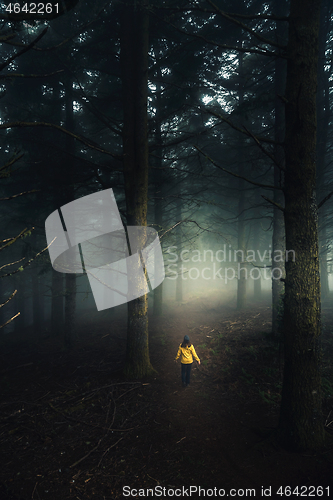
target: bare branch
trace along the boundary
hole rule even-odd
[[[242,28],[243,29],[251,34],[263,43],[268,44],[281,49],[285,49],[285,46],[279,44],[275,42],[264,37],[254,30],[245,24],[231,16],[233,15],[228,14],[220,9],[210,0],[206,0],[215,10],[217,13],[226,19]]]
[[[0,267],[0,271],[1,270],[6,267],[17,264],[18,263],[26,259],[25,258],[24,256],[23,258],[22,258],[17,261],[12,262],[7,264],[4,264],[4,265]],[[0,306],[1,308],[1,304]]]
[[[76,98],[91,112],[108,128],[113,132],[118,135],[121,135],[121,130],[117,130],[115,127],[110,124],[110,121],[105,114],[104,114],[97,109],[86,94],[81,84],[77,78],[77,82],[80,88],[83,95],[76,94]]]
[[[90,148],[100,152],[111,156],[116,159],[121,159],[123,156],[116,155],[100,147],[94,142],[67,130],[62,126],[47,122],[24,122],[19,121],[15,122],[8,122],[0,124],[0,129],[16,128],[21,127],[42,127],[53,128],[60,131],[65,134],[68,135],[77,140],[86,146]]]
[[[14,164],[17,161],[21,158],[22,158],[24,154],[23,153],[17,156],[15,154],[6,164],[1,167],[0,168],[0,172],[8,168]]]
[[[273,162],[280,170],[285,171],[285,169],[276,159],[273,154],[272,154],[264,148],[260,142],[260,140],[250,131],[244,126],[244,130],[248,133],[249,136],[253,138],[253,139],[256,143],[262,152],[270,158]]]
[[[255,19],[260,19],[278,21],[287,21],[290,19],[287,17],[277,16],[273,14],[247,14],[230,13],[229,15],[233,17],[237,17],[250,20]],[[161,11],[162,10],[173,12],[182,12],[185,10],[181,7],[160,7]],[[215,11],[195,6],[192,9],[193,12],[202,12],[210,14],[213,14]]]
[[[34,41],[27,45],[21,50],[17,52],[6,60],[5,62],[0,65],[0,71],[1,71],[6,67],[14,60],[32,48],[46,33],[48,29],[47,26],[36,38]]]
[[[254,49],[249,47],[231,46],[233,45],[222,44],[213,40],[208,39],[202,35],[197,33],[192,33],[190,34],[184,31],[179,29],[179,30],[188,35],[201,39],[207,43],[223,49],[226,50],[233,50],[238,52],[256,54],[273,57],[277,57],[277,53],[270,51],[266,49]],[[278,56],[282,58],[284,57],[282,56]]]
[[[13,195],[9,197],[4,198],[0,198],[0,201],[10,200],[11,199],[16,198],[23,195],[27,194],[36,193],[34,192],[38,192],[41,190],[37,190],[36,189],[29,191],[20,193],[15,195]]]
[[[282,190],[282,188],[276,186],[270,185],[261,184],[251,180],[243,176],[241,176],[224,168],[219,165],[211,158],[197,146],[192,146],[196,149],[203,155],[215,166],[221,170],[237,178],[239,178],[251,184],[262,188],[271,190],[273,189]]]
[[[47,247],[46,247],[38,253],[32,258],[28,261],[22,266],[16,270],[10,273],[3,275],[0,276],[0,278],[5,278],[3,277],[11,276],[19,272],[23,271],[24,268],[28,266],[32,262],[40,255],[49,248],[50,245],[54,242],[56,238],[54,238]]]
[[[50,73],[44,74],[27,74],[11,73],[7,73],[0,75],[0,79],[20,78],[44,78],[56,75],[65,71],[62,69]]]
[[[32,231],[26,228],[25,229],[21,231],[18,235],[12,238],[7,239],[9,240],[3,240],[8,242],[7,243],[1,247],[0,246],[0,251],[7,247],[8,247],[14,243],[19,239],[23,237],[30,231]],[[34,229],[33,227],[32,229]]]
[[[7,300],[8,301],[3,302],[5,303],[0,304],[0,308],[4,306],[16,295],[17,291],[16,289]]]
[[[279,204],[275,202],[269,198],[263,195],[261,195],[263,199],[264,199],[280,210],[283,212],[286,210]]]
[[[216,41],[208,39],[202,35],[198,33],[190,33],[180,28],[169,21],[159,16],[151,8],[150,11],[154,16],[173,27],[177,31],[188,36],[199,39],[203,40],[204,42],[226,50],[232,50],[245,53],[250,53],[272,57],[276,57],[277,53],[270,51],[266,49],[255,49],[247,47],[232,46],[230,45],[222,44]],[[279,55],[279,57],[284,57],[283,55]]]
[[[17,314],[7,321],[7,322],[0,326],[0,329],[4,327],[11,322],[17,317],[21,314],[20,313],[19,311]]]
[[[166,235],[164,234],[166,234],[171,231],[180,224],[183,222],[181,221],[178,222],[168,229],[161,235],[160,236],[159,235],[160,239]]]
[[[323,199],[318,205],[318,209],[320,209],[324,204],[325,203],[333,196],[333,191],[331,192],[325,197]]]
[[[220,119],[226,123],[232,128],[237,131],[249,137],[253,138],[257,141],[264,142],[269,144],[280,145],[284,145],[281,143],[279,143],[274,140],[259,136],[255,136],[247,130],[247,129],[236,126],[232,121],[220,114],[209,108],[206,108],[202,107],[200,108],[209,114],[211,114]]]
[[[11,34],[3,36],[0,36],[0,43],[4,43],[7,42],[12,39],[16,37],[16,34],[15,33],[11,33]]]

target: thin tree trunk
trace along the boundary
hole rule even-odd
[[[182,219],[181,200],[180,180],[177,179],[176,197],[176,223],[179,223],[176,229],[176,245],[179,258],[182,249],[182,228],[180,223]],[[176,282],[176,290],[175,299],[177,303],[181,303],[183,300],[183,282],[185,277],[182,273],[182,264],[181,260],[182,259],[178,258],[178,275]],[[186,278],[189,279],[189,277]]]
[[[291,0],[289,23],[289,37],[287,49],[286,117],[285,156],[286,165],[285,180],[285,209],[284,213],[287,251],[295,251],[295,260],[290,253],[286,265],[285,297],[284,306],[284,350],[285,354],[282,395],[279,426],[280,436],[285,444],[295,450],[317,449],[324,444],[324,429],[322,419],[321,376],[320,369],[321,353],[320,336],[321,332],[320,319],[320,290],[318,244],[318,220],[315,194],[316,178],[315,154],[316,150],[316,97],[320,0]]]
[[[39,276],[38,276],[36,267],[31,269],[32,285],[32,291],[33,297],[32,295],[33,305],[33,319],[34,331],[39,338],[41,331],[41,321],[40,308],[41,310],[40,297]]]
[[[238,252],[238,268],[237,291],[237,310],[241,310],[245,308],[246,304],[247,267],[245,261],[246,251],[245,246],[245,181],[241,178],[239,178],[238,183]],[[244,101],[243,72],[243,53],[239,53],[239,106],[242,106]],[[244,144],[241,136],[239,140],[238,157],[238,173],[242,178],[245,174],[244,167],[244,154],[243,150]]]
[[[63,285],[64,281],[63,278],[63,274],[52,269],[52,292],[51,315],[51,336],[57,336],[61,332],[63,328],[64,318],[64,306],[63,302],[64,296]]]
[[[66,273],[65,281],[66,285],[65,298],[65,314],[64,337],[64,343],[67,348],[71,348],[73,344],[73,339],[76,333],[75,328],[75,321],[76,299],[76,275],[72,274]]]
[[[253,292],[254,300],[259,301],[260,301],[262,297],[261,274],[260,263],[259,261],[255,263],[258,267],[259,265],[258,270],[254,277],[257,278],[253,280]],[[255,252],[256,258],[257,260],[258,251],[260,251],[260,237],[261,229],[260,225],[256,224],[255,227],[254,231],[253,244],[253,249]]]
[[[75,315],[76,305],[76,273],[66,273],[65,282],[65,305],[64,310],[65,314],[64,335],[64,343],[67,348],[71,348],[73,344],[73,340],[76,335]],[[66,176],[67,176],[68,185],[64,193],[65,199],[65,204],[73,200],[75,195],[74,190],[74,178],[73,171],[74,169],[73,160],[75,152],[75,144],[73,138],[67,135],[65,141],[66,154],[65,163],[68,167]],[[66,113],[65,122],[67,130],[74,131],[75,126],[73,104],[73,84],[71,76],[67,76],[65,82],[65,111]],[[70,57],[68,54],[68,62],[70,65]]]
[[[26,318],[25,313],[25,298],[26,282],[27,276],[22,273],[17,273],[15,281],[16,282],[15,287],[17,289],[17,293],[15,297],[15,302],[16,304],[17,314],[19,311],[20,315],[15,320],[15,331],[19,331],[23,329],[25,325]],[[26,257],[26,249],[27,248],[23,247],[21,256],[24,258]],[[2,324],[0,321],[0,325]]]
[[[237,294],[237,310],[241,310],[245,308],[246,304],[246,292],[247,266],[245,260],[246,253],[245,242],[245,223],[244,219],[245,201],[244,180],[239,178],[239,183],[238,222],[238,265]],[[239,175],[244,175],[243,168],[243,162],[241,159],[241,165],[239,169]]]

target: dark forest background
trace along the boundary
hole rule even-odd
[[[1,215],[0,344],[3,350],[34,341],[36,346],[55,338],[65,351],[76,352],[83,324],[104,322],[105,332],[116,331],[119,318],[126,320],[127,337],[121,373],[128,380],[150,380],[159,368],[149,359],[149,318],[172,317],[174,309],[193,300],[221,301],[218,311],[222,318],[224,301],[244,317],[257,304],[269,304],[272,325],[268,336],[280,347],[271,353],[283,363],[283,380],[277,404],[279,415],[274,437],[284,449],[317,451],[330,444],[330,434],[323,415],[323,401],[332,398],[333,381],[331,368],[323,374],[321,307],[332,307],[332,234],[333,20],[333,6],[329,0],[274,0],[265,2],[254,0],[121,0],[81,0],[77,2],[61,2],[60,13],[47,19],[2,7],[0,61],[0,191]],[[59,273],[51,267],[45,234],[45,221],[51,213],[71,201],[111,187],[114,193],[124,226],[150,226],[158,232],[164,256],[166,278],[162,284],[148,294],[116,308],[97,312],[86,274]],[[7,394],[8,374],[3,375],[1,392]]]

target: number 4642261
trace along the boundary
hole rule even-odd
[[[50,3],[24,3],[22,6],[18,3],[9,3],[6,8],[6,12],[13,14],[22,14],[20,13],[29,14],[39,14],[41,15],[46,14],[59,13],[59,3],[54,4]]]

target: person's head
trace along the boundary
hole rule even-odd
[[[184,338],[182,345],[182,347],[189,347],[191,345],[190,340],[188,335],[185,335]]]

